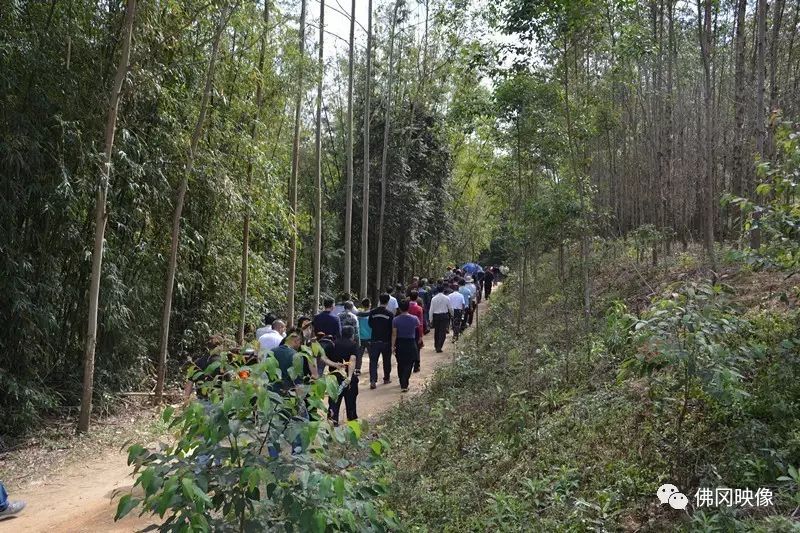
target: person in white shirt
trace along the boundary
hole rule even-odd
[[[461,330],[461,323],[464,310],[467,304],[463,295],[459,292],[450,290],[452,291],[447,295],[450,301],[453,309],[452,323],[453,331],[453,336],[452,338],[453,342],[457,341]]]
[[[385,307],[390,314],[395,315],[398,308],[399,304],[396,298],[391,294],[393,289],[391,287],[386,291],[390,294],[389,303]]]
[[[275,320],[272,324],[271,330],[259,337],[259,355],[262,360],[267,354],[281,344],[286,328],[285,323],[281,320]]]
[[[255,339],[258,340],[262,336],[267,333],[272,331],[272,324],[277,318],[271,313],[267,313],[264,317],[264,326],[256,330],[255,335]]]
[[[429,315],[429,319],[434,329],[434,345],[436,353],[441,353],[446,337],[450,320],[453,313],[453,306],[451,302],[446,289],[444,293],[440,292],[433,297],[428,311]]]

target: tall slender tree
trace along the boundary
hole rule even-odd
[[[294,128],[292,154],[291,180],[289,193],[291,206],[292,228],[289,271],[289,287],[287,301],[287,316],[289,324],[294,324],[295,291],[296,286],[297,241],[298,237],[297,213],[298,205],[297,196],[300,150],[300,137],[301,111],[303,92],[303,63],[305,51],[305,30],[306,0],[301,0],[301,10],[299,28],[299,52],[300,60],[298,68],[298,79],[295,106]]]
[[[361,258],[360,281],[360,294],[362,298],[367,296],[368,284],[368,256],[369,214],[370,166],[370,121],[371,109],[370,105],[371,89],[372,43],[372,0],[368,0],[368,9],[366,68],[364,115],[364,124],[363,149],[364,153],[363,172],[362,210],[361,233]]]
[[[325,0],[320,0],[319,38],[318,53],[318,81],[316,101],[316,120],[315,143],[316,170],[315,177],[315,234],[313,254],[313,292],[314,310],[319,309],[320,303],[322,232],[322,102],[324,78],[324,40],[325,24],[324,20]]]
[[[102,273],[102,263],[104,248],[104,236],[107,218],[106,203],[110,178],[112,155],[119,104],[121,98],[122,86],[128,71],[131,42],[137,0],[127,0],[125,16],[122,31],[122,50],[111,89],[105,131],[105,141],[103,159],[96,194],[94,244],[92,256],[92,267],[89,291],[89,311],[84,359],[84,370],[81,407],[77,429],[82,432],[88,431],[91,417],[94,376],[95,350],[96,344],[100,281]]]
[[[158,404],[162,401],[166,367],[170,323],[174,283],[177,266],[177,261],[181,218],[185,197],[188,187],[188,181],[193,171],[199,142],[203,129],[212,89],[220,41],[223,32],[232,9],[223,9],[214,33],[211,52],[205,75],[205,82],[197,118],[194,127],[190,142],[185,169],[176,194],[172,223],[170,255],[168,262],[160,336],[158,367],[154,401]]]
[[[703,91],[704,109],[703,142],[704,178],[703,183],[704,215],[704,246],[710,265],[715,268],[714,239],[714,216],[715,212],[714,189],[714,173],[715,165],[714,161],[713,104],[713,88],[712,77],[713,47],[714,41],[712,16],[713,6],[713,0],[698,0],[697,4],[698,18],[698,31],[703,69]]]
[[[354,178],[353,159],[353,99],[354,65],[354,43],[356,8],[356,0],[352,0],[351,9],[349,49],[348,74],[348,92],[346,128],[347,132],[347,170],[346,201],[344,249],[344,292],[349,295],[351,287],[352,227],[353,182]]]
[[[376,292],[380,293],[383,287],[382,282],[383,249],[384,237],[384,226],[386,203],[388,150],[390,128],[394,53],[395,32],[400,4],[401,0],[396,0],[393,10],[389,41],[389,51],[387,67],[387,77],[384,89],[384,124],[381,166],[381,185],[380,206],[378,226],[378,239],[376,256]]]
[[[237,333],[237,342],[241,345],[244,341],[244,333],[246,317],[248,284],[249,256],[249,245],[251,210],[252,178],[254,166],[252,156],[249,156],[247,165],[245,193],[245,214],[243,228],[242,255],[240,294],[240,308],[239,325]],[[264,27],[261,34],[259,46],[258,75],[256,79],[255,108],[252,119],[251,130],[251,142],[255,144],[258,134],[258,128],[263,100],[263,83],[266,52],[267,32],[269,21],[269,0],[265,0],[263,14]]]

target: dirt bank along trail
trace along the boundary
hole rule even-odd
[[[27,482],[23,487],[12,491],[11,498],[27,501],[27,508],[17,517],[0,522],[0,533],[52,531],[73,533],[118,532],[130,532],[145,528],[155,522],[149,514],[139,518],[135,511],[119,522],[113,522],[118,494],[124,494],[132,487],[134,480],[131,474],[131,468],[126,464],[127,454],[122,450],[105,450],[90,461],[69,463],[60,470],[45,476],[45,472],[37,472],[34,481]],[[452,361],[456,345],[452,343],[449,335],[443,353],[437,354],[433,347],[433,330],[425,337],[421,357],[421,372],[412,375],[410,391],[407,395],[402,395],[396,376],[396,361],[393,365],[392,383],[385,385],[379,382],[377,389],[371,391],[368,386],[368,357],[365,353],[358,403],[359,416],[363,419],[373,420],[409,395],[418,394],[427,384],[437,368]],[[485,300],[479,306],[479,316],[485,315],[487,304]]]

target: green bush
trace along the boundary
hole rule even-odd
[[[177,416],[169,406],[162,416],[179,435],[175,443],[151,451],[138,444],[129,448],[129,462],[138,476],[134,485],[143,488],[144,498],[124,495],[118,505],[117,518],[121,518],[141,504],[140,514],[151,512],[162,518],[161,531],[386,531],[400,528],[393,512],[386,507],[383,498],[387,490],[383,480],[386,466],[382,456],[388,444],[380,439],[365,445],[361,439],[362,425],[355,421],[337,429],[317,414],[325,411],[324,395],[337,395],[337,383],[333,377],[297,387],[289,396],[275,391],[281,376],[275,360],[269,357],[264,363],[244,368],[222,362],[221,369],[230,380],[216,379],[203,387],[209,391],[209,400],[195,402]],[[249,377],[239,378],[241,370],[249,371]],[[206,372],[210,375],[217,370],[214,363]],[[359,461],[347,458],[365,456]],[[289,374],[296,377],[295,368]]]

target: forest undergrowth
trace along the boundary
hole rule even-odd
[[[456,363],[440,371],[427,392],[389,414],[382,436],[392,443],[390,457],[396,466],[391,486],[391,503],[410,527],[435,531],[797,531],[800,527],[798,467],[800,463],[800,320],[797,279],[782,272],[754,272],[731,250],[721,251],[726,260],[713,272],[703,267],[694,251],[671,254],[657,267],[637,262],[635,250],[623,242],[596,241],[592,264],[593,307],[588,329],[583,319],[577,263],[558,266],[557,257],[546,255],[533,262],[519,325],[520,279],[512,277],[491,300],[491,312],[480,321],[480,343],[474,333],[461,341]],[[695,494],[699,487],[771,490],[772,506],[698,506]],[[655,491],[666,482],[680,487],[690,501],[685,511],[659,503]]]

